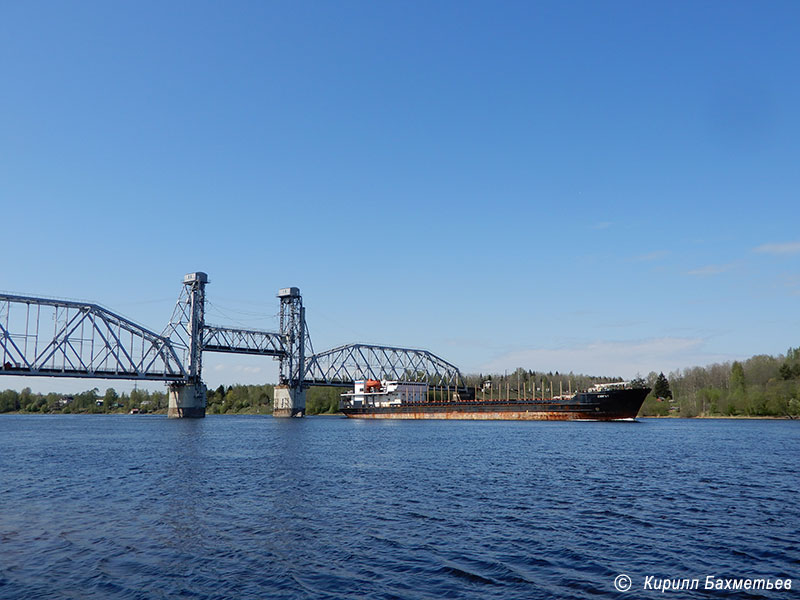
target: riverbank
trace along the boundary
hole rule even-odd
[[[681,419],[686,420],[709,419],[728,420],[798,420],[798,417],[789,415],[781,416],[758,416],[736,415],[700,415],[691,417],[676,415],[639,415],[636,419],[673,419],[677,420]]]

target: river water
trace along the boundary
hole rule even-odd
[[[0,598],[371,598],[526,598],[664,597],[662,592],[644,589],[646,578],[698,578],[702,589],[706,576],[792,578],[793,591],[712,592],[713,597],[788,597],[800,588],[800,421],[646,420],[637,423],[413,421],[361,421],[330,417],[282,419],[260,416],[211,416],[203,420],[169,420],[160,416],[0,416]],[[632,592],[616,592],[613,580],[622,573],[632,578]],[[675,599],[703,593],[673,592]]]

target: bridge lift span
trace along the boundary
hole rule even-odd
[[[305,391],[312,385],[351,385],[357,378],[393,379],[459,387],[463,383],[460,370],[428,351],[354,343],[314,355],[299,288],[294,287],[279,289],[280,311],[280,332],[272,332],[205,324],[205,288],[209,278],[202,271],[184,276],[182,290],[169,323],[161,335],[149,330],[97,304],[0,293],[0,375],[123,379],[167,382],[169,389],[169,417],[205,417],[206,388],[202,381],[202,352],[218,352],[270,356],[280,361],[279,382],[275,390],[273,416],[302,416],[305,411]]]

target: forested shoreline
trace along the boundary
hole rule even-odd
[[[664,374],[652,372],[635,380],[635,384],[653,388],[640,411],[640,416],[716,417],[800,417],[800,348],[790,348],[784,356],[757,355],[746,360],[714,364],[703,367],[693,367]],[[76,394],[66,395],[53,392],[46,394],[34,393],[29,389],[0,391],[0,413],[81,414],[166,413],[168,399],[166,391],[133,390],[129,393],[118,393],[110,386],[102,394],[98,388]],[[620,378],[556,373],[543,373],[519,368],[511,373],[499,374],[471,374],[465,376],[466,384],[475,391],[478,398],[512,399],[530,396],[535,387],[537,397],[556,395],[587,388],[598,383],[620,381]],[[207,392],[207,414],[271,414],[273,406],[274,384],[220,386]],[[312,387],[307,392],[307,415],[336,414],[342,387]]]
[[[35,393],[27,387],[20,391],[8,390],[0,392],[0,413],[53,414],[126,414],[134,410],[140,414],[155,413],[166,413],[168,400],[167,391],[133,390],[129,393],[117,393],[113,387],[107,388],[103,393],[97,388],[79,393],[66,395],[53,392],[47,394]],[[207,414],[272,414],[275,385],[238,385],[222,386],[207,392]],[[338,412],[338,403],[342,388],[312,387],[307,392],[307,414],[332,414]]]
[[[670,394],[660,399],[652,392],[643,406],[642,415],[662,416],[672,414],[684,417],[706,416],[775,417],[800,417],[800,348],[789,348],[785,355],[756,355],[746,360],[714,364],[704,367],[693,367],[669,373],[668,377]]]

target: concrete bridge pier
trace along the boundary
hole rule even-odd
[[[170,384],[169,390],[168,418],[204,418],[206,413],[206,386],[202,383],[194,384]]]
[[[286,385],[275,385],[274,396],[273,417],[303,417],[305,413],[306,401],[306,390],[301,386],[291,388]]]

